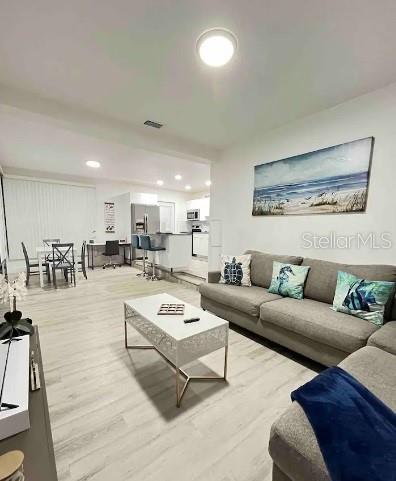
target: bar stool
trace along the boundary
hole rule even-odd
[[[141,235],[140,238],[140,243],[141,247],[144,251],[148,251],[153,253],[152,268],[152,274],[151,276],[147,276],[147,280],[150,279],[153,281],[158,280],[158,279],[155,274],[156,256],[157,252],[162,251],[166,250],[165,249],[164,247],[160,247],[152,246],[150,236],[146,235]]]
[[[142,248],[140,244],[140,236],[138,235],[132,235],[131,241],[132,247],[138,250],[142,250]],[[145,264],[146,256],[146,251],[143,251],[143,271],[140,273],[136,274],[137,277],[142,276],[142,277],[146,277],[147,276],[146,267],[146,262]]]

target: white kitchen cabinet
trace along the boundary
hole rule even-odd
[[[193,233],[193,254],[200,256],[208,257],[208,234],[202,233]]]
[[[186,206],[187,210],[192,210],[199,209],[200,213],[200,220],[205,220],[206,217],[209,217],[210,213],[210,197],[205,197],[203,198],[202,198],[190,200],[186,202]]]

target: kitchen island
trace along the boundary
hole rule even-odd
[[[192,233],[156,233],[154,234],[149,234],[152,240],[152,244],[155,246],[160,246],[166,249],[163,251],[158,251],[157,254],[156,262],[159,267],[171,272],[182,271],[188,269],[191,263],[192,247]]]

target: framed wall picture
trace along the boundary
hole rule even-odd
[[[105,202],[104,205],[104,217],[105,233],[115,233],[115,204],[112,202]]]
[[[324,214],[364,212],[366,208],[372,155],[374,142],[374,137],[369,137],[276,161],[255,166],[253,203],[252,216]]]

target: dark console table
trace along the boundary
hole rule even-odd
[[[30,349],[34,351],[36,360],[39,365],[40,375],[41,389],[34,392],[29,392],[29,405],[30,429],[0,441],[0,455],[11,450],[17,449],[22,451],[25,456],[24,464],[25,476],[28,481],[57,481],[57,476],[54,453],[51,430],[46,392],[40,347],[38,330],[35,326],[35,333],[30,339]]]

